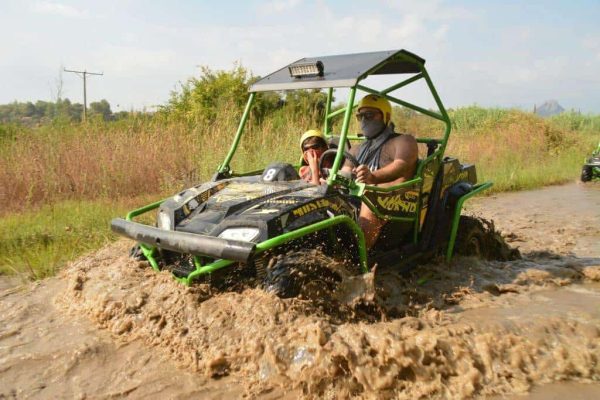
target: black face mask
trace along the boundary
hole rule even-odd
[[[361,130],[363,134],[367,139],[371,139],[375,137],[382,132],[386,125],[382,120],[369,120],[363,119],[361,122]]]

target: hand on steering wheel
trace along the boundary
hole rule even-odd
[[[338,149],[328,149],[322,154],[319,160],[318,166],[320,175],[323,176],[329,175],[327,174],[323,166],[324,160],[333,157],[338,153]],[[352,154],[345,150],[343,153],[346,160],[353,164],[353,168],[359,166],[359,162]],[[353,172],[350,179],[354,180],[356,177]]]

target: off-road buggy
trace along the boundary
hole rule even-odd
[[[600,179],[600,144],[599,142],[597,149],[592,153],[591,157],[587,158],[584,162],[585,162],[582,168],[581,177],[581,181],[584,182],[590,181],[593,179]]]
[[[425,60],[405,50],[366,53],[304,58],[294,62],[259,80],[250,87],[248,101],[230,149],[211,181],[184,190],[170,198],[150,204],[112,221],[112,231],[138,241],[142,254],[156,270],[168,269],[185,285],[200,279],[216,284],[255,281],[285,297],[296,295],[313,275],[320,284],[329,288],[341,279],[339,273],[307,261],[301,256],[317,250],[328,257],[343,260],[351,273],[365,273],[375,264],[406,268],[441,254],[450,262],[457,242],[461,242],[460,249],[467,252],[485,253],[482,226],[477,220],[461,216],[463,202],[489,187],[491,183],[477,183],[475,166],[462,164],[455,158],[443,156],[451,130],[451,122],[425,67]],[[300,181],[297,165],[274,162],[259,172],[234,172],[229,165],[236,152],[257,93],[267,91],[316,89],[326,90],[327,100],[322,130],[327,138],[336,139],[338,149],[326,151],[321,158],[334,158],[326,183],[319,186]],[[391,103],[441,121],[440,138],[417,138],[423,147],[414,178],[401,184],[387,188],[355,182],[351,175],[341,170],[345,159],[354,159],[347,150],[352,142],[362,141],[363,137],[349,132],[358,94],[385,96]],[[387,222],[378,240],[368,253],[357,219],[361,202]],[[419,81],[423,82],[439,110],[433,111],[391,95],[397,90]],[[365,78],[375,75],[399,75],[406,78],[380,91],[364,85]],[[132,221],[136,216],[158,209],[156,227]],[[343,108],[333,111],[334,90],[348,90],[347,103]],[[341,130],[334,135],[333,129],[337,118],[341,118]]]

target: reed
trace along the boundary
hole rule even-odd
[[[114,239],[108,228],[110,218],[209,178],[225,157],[237,128],[240,113],[238,107],[226,107],[210,124],[198,125],[142,115],[115,122],[96,121],[86,124],[58,122],[34,128],[2,127],[0,137],[0,274],[18,273],[36,279],[54,274],[65,263]],[[578,179],[583,159],[596,145],[600,137],[600,116],[569,113],[547,119],[517,110],[486,109],[475,106],[450,111],[453,130],[446,153],[464,162],[476,164],[480,181],[490,180],[495,183],[493,191],[519,190]],[[314,126],[314,116],[291,115],[278,111],[259,123],[251,120],[231,167],[237,171],[259,170],[272,161],[297,162],[300,156],[298,139],[303,131]],[[411,133],[418,137],[439,137],[443,131],[441,124],[403,109],[396,109],[393,118],[399,132]],[[354,121],[350,128],[354,133],[357,128]]]

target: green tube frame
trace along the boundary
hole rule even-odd
[[[160,271],[160,268],[155,258],[156,249],[152,247],[142,243],[139,244],[141,251],[150,263],[152,268],[156,271]],[[129,212],[126,216],[126,221],[131,221],[135,217],[157,208],[166,200],[160,200]]]
[[[321,230],[327,229],[340,224],[346,224],[353,232],[357,236],[357,240],[361,270],[364,273],[368,272],[367,253],[363,232],[353,219],[345,215],[339,215],[329,219],[312,224],[264,241],[256,245],[255,255],[261,253],[290,241]],[[194,259],[196,270],[190,273],[187,277],[177,278],[178,281],[188,285],[195,279],[203,275],[211,273],[235,263],[235,261],[223,259],[219,260],[207,265],[202,266],[196,256]]]
[[[458,229],[459,225],[460,217],[463,205],[465,201],[471,198],[477,194],[491,187],[494,184],[491,182],[486,182],[481,184],[475,185],[471,191],[462,196],[458,199],[454,213],[449,241],[446,254],[446,262],[450,262],[452,258]]]
[[[368,272],[367,251],[363,232],[356,222],[347,215],[339,215],[295,230],[267,240],[257,244],[255,252],[256,255],[290,241],[321,230],[328,229],[340,224],[344,224],[349,227],[356,236],[361,270],[364,273]],[[179,281],[188,285],[197,277],[210,273],[233,264],[236,261],[230,260],[222,259],[205,266],[200,265],[198,257],[194,257],[194,263],[197,269],[184,278],[175,278]],[[140,244],[143,254],[148,260],[154,270],[161,271],[156,258],[156,248],[144,244]],[[126,215],[126,220],[130,221],[135,217],[157,208],[161,205],[164,200],[160,200],[130,212]]]
[[[222,165],[218,166],[218,173],[230,173],[230,168],[229,164],[234,155],[236,151],[242,136],[245,126],[250,114],[251,109],[255,99],[256,93],[252,92],[250,95],[243,114],[235,136],[234,140],[230,149]]]

